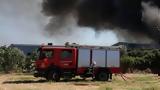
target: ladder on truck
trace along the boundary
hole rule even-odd
[[[101,49],[114,50],[121,49],[123,47],[119,46],[101,46],[87,45],[80,45],[75,43],[69,44],[69,42],[67,42],[66,44],[65,42],[65,47],[70,47],[79,48],[83,48],[96,49]]]

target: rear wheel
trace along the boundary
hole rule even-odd
[[[96,80],[103,81],[108,81],[109,77],[109,74],[108,73],[104,71],[100,71],[96,76]]]
[[[50,71],[47,76],[46,79],[48,80],[52,80],[58,82],[60,79],[60,74],[56,71]]]

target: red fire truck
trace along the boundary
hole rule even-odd
[[[76,76],[79,76],[83,78],[84,79],[90,77],[91,77],[96,80],[105,81],[109,80],[107,79],[112,79],[112,73],[119,73],[120,71],[120,48],[118,47],[114,47],[96,46],[92,46],[73,44],[67,44],[63,46],[48,45],[44,45],[39,48],[39,57],[37,61],[36,59],[35,66],[35,71],[34,76],[37,77],[43,77],[49,80],[59,81],[61,77],[68,80]]]

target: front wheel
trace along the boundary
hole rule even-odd
[[[56,71],[50,71],[48,74],[46,79],[48,80],[52,80],[58,82],[60,79],[60,74]]]
[[[96,79],[100,81],[108,81],[109,77],[109,74],[103,71],[99,72],[96,76]]]

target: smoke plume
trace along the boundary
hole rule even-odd
[[[50,21],[47,26],[46,29],[51,35],[55,35],[58,33],[68,32],[66,28],[66,31],[65,28],[69,26],[72,19],[75,19],[77,27],[90,27],[94,28],[94,30],[98,32],[101,30],[111,30],[116,33],[118,37],[122,37],[126,39],[126,41],[133,40],[137,40],[137,41],[141,39],[142,41],[151,39],[157,42],[160,42],[159,33],[160,33],[159,28],[158,30],[160,24],[159,20],[160,15],[159,11],[160,5],[160,1],[158,0],[43,0],[42,6],[43,8],[42,12],[46,15],[50,17],[51,17]],[[150,13],[152,14],[147,14]]]

